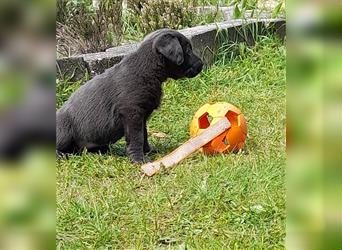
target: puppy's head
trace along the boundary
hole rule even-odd
[[[168,74],[170,78],[177,79],[187,77],[191,78],[194,77],[200,73],[203,67],[203,63],[201,59],[192,52],[192,46],[190,42],[185,36],[175,30],[167,29],[162,30],[158,31],[153,35],[153,39],[152,48],[153,52],[158,54],[162,56],[164,60],[166,69]]]

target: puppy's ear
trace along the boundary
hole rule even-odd
[[[180,65],[184,62],[184,58],[183,51],[178,39],[169,34],[159,35],[154,41],[153,44],[153,49],[160,53],[164,56],[169,60],[178,65]]]

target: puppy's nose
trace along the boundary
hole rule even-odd
[[[200,59],[196,64],[195,66],[195,70],[198,72],[202,72],[201,71],[203,68],[203,63]]]

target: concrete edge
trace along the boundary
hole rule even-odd
[[[255,26],[259,25],[276,33],[283,39],[286,34],[286,20],[281,18],[270,19],[266,18],[262,18],[260,19],[238,19],[198,26],[179,30],[183,34],[192,41],[194,52],[201,56],[206,65],[210,65],[213,61],[214,53],[219,44],[217,37],[218,32],[225,30],[227,31],[225,37],[228,41],[237,42],[245,40],[249,43],[253,43],[251,34],[246,37],[242,37],[238,30],[251,25]],[[93,76],[104,72],[106,69],[111,67],[120,62],[123,57],[138,48],[139,42],[136,43],[128,44],[108,49],[107,51],[80,55],[67,58],[56,59],[57,78],[67,79],[71,81],[76,81],[84,79],[85,75]],[[260,29],[261,31],[266,29]]]

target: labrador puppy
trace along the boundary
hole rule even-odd
[[[135,163],[143,163],[145,154],[151,150],[147,137],[146,122],[153,111],[159,107],[162,95],[162,84],[167,78],[178,79],[186,77],[191,78],[199,74],[203,66],[201,59],[193,53],[190,41],[183,34],[171,29],[161,29],[147,35],[140,45],[137,50],[126,56],[120,62],[81,86],[57,112],[56,123],[56,140],[58,153],[76,153],[85,148],[90,152],[106,150],[110,143],[114,143],[125,135],[126,142],[126,151],[130,160]]]

